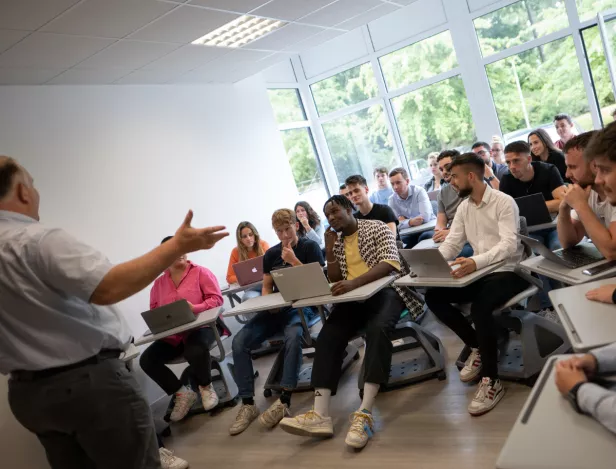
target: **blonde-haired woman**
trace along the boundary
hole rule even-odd
[[[428,163],[432,176],[426,183],[424,187],[427,192],[430,192],[441,189],[441,185],[442,175],[438,167],[437,158],[439,154],[438,152],[433,152],[428,155]]]
[[[260,239],[260,235],[254,225],[247,221],[241,221],[236,230],[236,234],[237,246],[232,251],[230,257],[226,279],[229,284],[233,284],[237,283],[237,278],[232,266],[238,263],[264,255],[269,248],[268,242]],[[260,295],[261,289],[260,287],[254,290],[249,290],[245,292],[242,301],[249,298],[255,297]]]

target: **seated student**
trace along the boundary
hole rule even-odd
[[[571,117],[567,114],[559,114],[554,117],[554,122],[555,128],[560,138],[560,139],[555,142],[555,147],[560,150],[564,151],[565,144],[576,135],[575,132],[575,128]]]
[[[594,163],[584,159],[584,151],[595,131],[583,133],[568,140],[564,147],[567,169],[567,175],[573,184],[568,187],[564,198],[560,206],[557,229],[560,243],[565,249],[577,244],[587,235],[607,259],[616,259],[616,208],[612,207],[607,200],[603,187],[595,183],[596,171]]]
[[[508,263],[502,268],[462,288],[429,288],[426,293],[426,303],[437,318],[456,333],[472,351],[460,373],[460,379],[464,382],[473,381],[477,376],[482,378],[475,395],[468,408],[470,415],[481,415],[489,411],[500,401],[504,394],[504,388],[499,379],[497,364],[497,332],[492,314],[494,310],[528,287],[528,283],[511,270],[522,259],[523,249],[516,235],[519,229],[519,212],[516,202],[505,193],[491,189],[483,180],[485,167],[482,159],[473,153],[466,153],[454,159],[450,166],[451,184],[456,187],[461,197],[468,197],[460,203],[449,234],[439,249],[446,260],[454,259],[468,240],[475,252],[471,258],[459,257],[452,263],[460,267],[451,274],[455,278],[461,278],[491,264],[504,260]],[[471,317],[474,327],[470,324],[461,311],[454,307],[455,303],[471,303]]]
[[[368,196],[369,190],[366,179],[360,175],[354,175],[347,178],[345,182],[351,198],[351,201],[357,209],[354,215],[357,219],[377,220],[381,221],[387,225],[395,236],[397,236],[397,229],[398,221],[392,209],[387,205],[372,203]]]
[[[266,241],[260,239],[260,235],[254,225],[246,220],[238,224],[236,231],[236,236],[237,246],[233,248],[230,256],[226,278],[226,281],[230,284],[237,284],[237,278],[233,269],[233,265],[251,259],[261,256],[270,248]],[[242,301],[260,295],[261,287],[256,290],[248,290],[243,293]]]
[[[339,187],[339,195],[345,196],[345,197],[349,198],[347,187],[345,183],[342,183]]]
[[[459,205],[463,199],[459,197],[457,190],[450,184],[451,176],[448,168],[454,158],[461,154],[456,150],[445,150],[439,154],[437,160],[439,168],[443,175],[444,181],[442,188],[438,195],[437,201],[438,207],[437,220],[435,230],[428,231],[423,233],[419,236],[419,241],[432,238],[434,242],[439,243],[444,241],[449,233],[449,228],[452,223]],[[472,247],[466,242],[459,257],[469,257],[473,255]]]
[[[504,151],[504,144],[501,138],[497,135],[492,137],[491,144],[491,156],[493,161],[498,164],[505,164]]]
[[[366,338],[364,362],[364,392],[362,404],[351,416],[351,424],[346,439],[347,445],[356,448],[363,448],[374,431],[372,408],[380,386],[388,381],[393,347],[389,336],[404,309],[408,309],[412,318],[418,317],[424,306],[406,290],[395,286],[385,288],[364,302],[349,302],[335,304],[319,335],[312,371],[312,385],[315,389],[314,409],[304,414],[282,420],[281,428],[289,433],[318,437],[329,437],[333,435],[333,424],[329,412],[330,396],[336,393],[345,349],[349,341],[363,330]],[[397,279],[409,272],[401,265],[394,235],[382,222],[355,219],[351,203],[343,197],[333,196],[325,203],[324,210],[331,228],[326,234],[326,255],[330,280],[336,282],[331,288],[333,295],[339,295],[386,276],[395,275]]]
[[[493,161],[491,157],[491,151],[489,143],[479,141],[472,145],[472,151],[481,157],[486,166],[485,176],[486,180],[492,188],[498,190],[502,176],[509,172],[506,164],[498,164]]]
[[[566,187],[556,167],[548,163],[537,161],[531,161],[531,153],[528,144],[522,141],[516,141],[507,145],[505,149],[505,157],[510,173],[502,177],[499,190],[515,198],[539,193],[543,194],[548,210],[553,213],[558,212],[560,204],[564,197]],[[551,289],[560,288],[560,283],[544,276],[540,276],[545,287],[538,294],[540,301],[540,310],[538,314],[555,320],[553,308],[548,293]],[[561,248],[556,227],[532,232],[531,237],[541,242],[552,251]]]
[[[389,178],[394,191],[388,203],[393,210],[399,221],[399,229],[402,230],[414,226],[418,226],[433,220],[435,216],[427,193],[422,187],[411,185],[407,171],[401,167],[397,167],[390,171]],[[413,234],[411,235],[401,236],[402,240],[406,247],[411,248],[418,242],[419,234]]]
[[[377,190],[371,193],[369,199],[374,204],[378,204],[387,205],[389,198],[393,193],[393,189],[389,186],[388,173],[387,168],[383,167],[378,167],[373,170],[373,175],[377,183]]]
[[[198,384],[204,409],[209,411],[218,405],[219,400],[211,381],[211,372],[210,347],[215,341],[215,336],[210,326],[167,337],[151,344],[140,356],[140,365],[144,372],[170,396],[175,394],[175,403],[170,418],[174,422],[182,420],[198,398],[196,393],[183,385],[173,372],[164,364],[182,355],[191,366]],[[150,310],[183,299],[187,300],[195,315],[223,304],[222,294],[216,278],[212,272],[187,260],[186,256],[181,256],[155,281],[150,293]],[[173,238],[170,236],[163,239],[162,244]],[[222,329],[223,324],[221,320],[216,326]]]
[[[441,189],[442,182],[443,176],[439,169],[437,160],[439,153],[437,152],[433,152],[428,155],[428,165],[430,169],[432,175],[426,183],[425,182],[424,188],[426,192],[430,192]]]
[[[264,340],[279,332],[284,332],[285,357],[281,383],[283,390],[279,399],[260,415],[259,422],[267,428],[273,428],[285,415],[289,415],[292,391],[296,386],[302,362],[302,341],[303,329],[298,311],[290,306],[276,311],[265,311],[258,313],[234,337],[232,347],[236,383],[242,403],[235,420],[230,429],[230,435],[241,434],[259,415],[259,411],[254,402],[254,373],[250,352],[260,346]],[[293,211],[288,209],[278,209],[272,216],[272,225],[281,243],[270,248],[265,254],[263,265],[264,274],[262,296],[278,292],[270,272],[284,268],[317,262],[324,265],[322,252],[317,243],[305,237],[298,237],[299,224]],[[316,313],[309,308],[304,308],[305,317],[308,322]]]
[[[548,133],[542,129],[536,129],[529,134],[528,139],[528,143],[531,149],[533,161],[539,161],[552,164],[558,169],[562,179],[566,182],[569,182],[566,178],[566,166],[563,153],[555,147]]]
[[[310,205],[310,204],[304,201],[296,202],[295,209],[296,216],[300,224],[299,225],[298,236],[302,237],[306,237],[316,242],[322,250],[325,247],[323,235],[324,235],[324,228],[318,215]]]

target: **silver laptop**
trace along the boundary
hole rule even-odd
[[[321,296],[329,295],[331,293],[329,284],[321,266],[319,263],[310,263],[305,265],[275,270],[270,273],[275,283],[277,288],[285,301],[294,301]]]
[[[239,286],[249,285],[263,280],[263,255],[255,258],[240,262],[232,266],[237,278]]]
[[[521,235],[516,233],[516,236],[520,238],[522,242],[530,247],[534,251],[549,260],[570,269],[574,269],[597,262],[605,258],[596,247],[589,243],[583,243],[567,249],[561,249],[552,251],[539,241],[533,238]]]
[[[407,262],[412,270],[418,277],[439,278],[444,278],[451,279],[451,273],[459,267],[458,265],[452,267],[443,256],[438,249],[431,248],[427,249],[408,249],[400,250],[400,253]]]
[[[528,227],[545,224],[552,222],[552,218],[546,204],[545,198],[542,193],[537,193],[514,199],[519,209],[519,215],[525,217]]]
[[[568,401],[559,393],[555,383],[555,361],[569,356],[552,356],[547,362],[537,382],[533,388],[497,460],[496,467],[502,469],[612,469],[616,460],[616,437],[592,418],[575,412]]]
[[[155,334],[163,332],[183,325],[196,320],[196,317],[186,300],[180,300],[173,303],[141,313],[144,320],[150,329],[150,333]]]

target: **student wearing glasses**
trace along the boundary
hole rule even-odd
[[[506,164],[497,164],[492,159],[490,145],[485,142],[480,141],[473,144],[472,149],[473,152],[482,158],[486,166],[485,171],[485,179],[492,188],[498,190],[500,185],[500,181],[504,175],[509,172]]]

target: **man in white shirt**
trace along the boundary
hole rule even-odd
[[[62,230],[49,228],[39,223],[39,195],[28,172],[12,158],[0,155],[0,360],[0,374],[9,374],[9,401],[12,412],[22,425],[37,436],[44,447],[52,469],[158,469],[161,465],[151,411],[134,377],[118,358],[130,342],[131,332],[120,312],[112,306],[145,288],[179,257],[189,252],[213,247],[217,241],[228,235],[221,227],[197,229],[191,227],[192,211],[188,214],[173,238],[139,258],[113,266],[103,254],[77,240]],[[167,453],[161,450],[161,455],[170,463]]]
[[[563,200],[560,205],[557,229],[560,243],[564,249],[578,244],[585,236],[589,237],[605,257],[609,259],[616,259],[616,208],[609,204],[602,186],[595,183],[596,171],[594,163],[584,159],[584,151],[596,131],[583,133],[568,140],[564,147],[567,170],[566,176],[574,183],[568,186]]]
[[[449,234],[439,249],[445,259],[452,260],[458,255],[467,241],[475,251],[471,258],[457,257],[451,265],[459,267],[451,273],[454,278],[460,278],[491,264],[506,260],[507,264],[497,271],[482,278],[463,288],[428,288],[425,298],[426,304],[439,320],[453,330],[472,351],[460,373],[460,379],[465,383],[481,378],[477,391],[467,410],[472,415],[481,415],[491,410],[503,397],[504,389],[498,377],[497,360],[497,333],[492,313],[497,308],[528,287],[528,283],[512,271],[523,256],[523,249],[516,235],[519,229],[519,213],[517,205],[511,197],[488,186],[484,181],[485,163],[476,153],[466,153],[453,160],[450,166],[451,182],[462,198],[469,197],[460,203]],[[471,303],[471,317],[475,327],[470,324],[459,309],[452,305]]]

